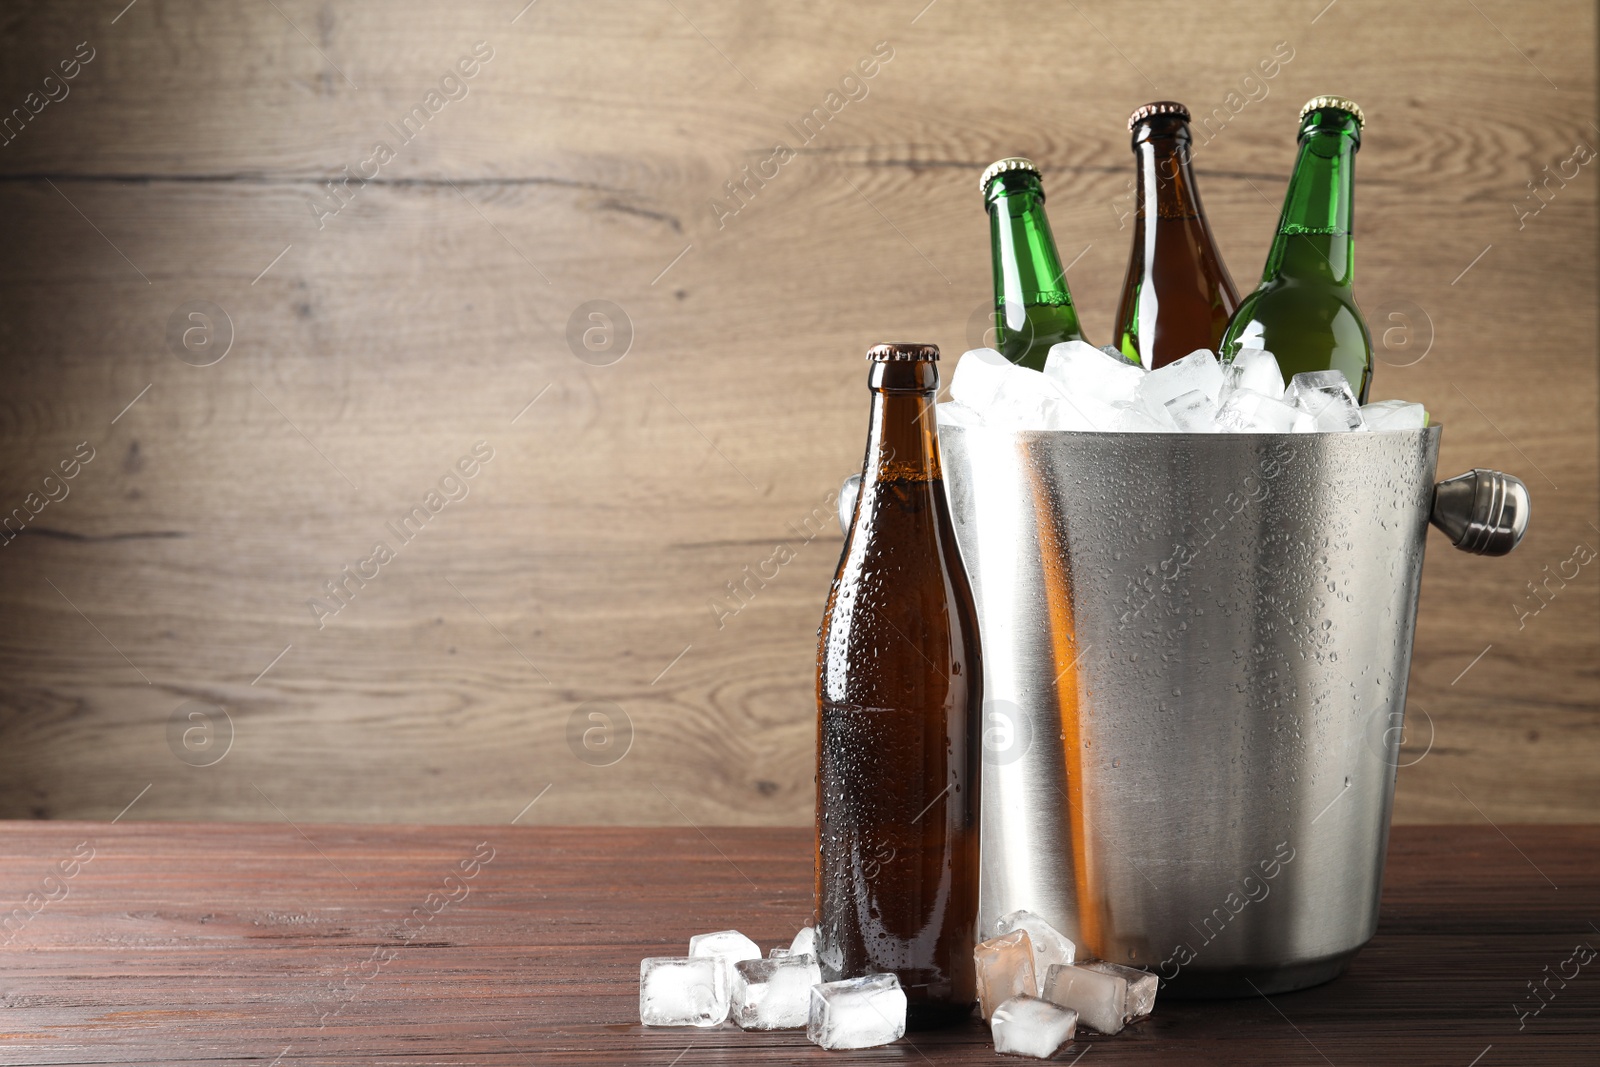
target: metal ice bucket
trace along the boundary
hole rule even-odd
[[[1177,995],[1253,995],[1304,987],[1335,977],[1375,931],[1427,527],[1431,517],[1461,547],[1486,554],[1509,552],[1525,530],[1529,500],[1521,481],[1487,470],[1434,485],[1440,428],[1402,432],[1279,435],[1010,432],[945,427],[940,430],[948,496],[979,609],[986,701],[980,929],[1017,907],[1030,909],[1072,936],[1082,953],[1156,970]]]

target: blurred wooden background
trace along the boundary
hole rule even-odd
[[[1043,164],[1053,220],[1092,339],[1106,340],[1129,244],[1127,112],[1150,99],[1176,98],[1217,117],[1196,161],[1205,203],[1239,285],[1257,279],[1290,166],[1298,106],[1320,92],[1352,95],[1370,119],[1358,167],[1359,297],[1383,349],[1373,396],[1423,400],[1446,427],[1440,476],[1489,465],[1522,475],[1535,498],[1533,530],[1517,555],[1484,561],[1430,540],[1396,816],[1405,821],[1591,821],[1600,813],[1596,667],[1600,649],[1596,508],[1596,166],[1595,51],[1592,5],[1350,0],[1230,3],[709,3],[705,0],[397,2],[12,3],[0,19],[0,107],[17,108],[0,153],[6,252],[0,265],[0,508],[44,506],[0,553],[0,816],[460,822],[802,823],[811,819],[814,635],[839,546],[830,493],[859,462],[865,424],[864,347],[882,339],[936,340],[952,356],[973,344],[989,290],[987,232],[975,178],[992,158],[1024,152]],[[388,530],[482,440],[493,454],[408,544]],[[308,606],[381,540],[395,551],[331,618]],[[796,157],[733,200],[725,184],[760,169],[781,141]],[[69,483],[43,480],[84,441],[94,456]],[[69,82],[44,78],[76,55],[92,55]]]

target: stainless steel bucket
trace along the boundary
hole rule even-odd
[[[1499,555],[1519,541],[1529,513],[1526,489],[1515,478],[1483,470],[1434,486],[1440,428],[1378,434],[1200,435],[1013,432],[941,428],[947,492],[979,609],[986,701],[980,930],[1013,909],[1028,908],[1064,930],[1086,954],[1156,970],[1176,995],[1251,995],[1300,988],[1335,977],[1375,931],[1425,540],[1430,516],[1465,549]]]

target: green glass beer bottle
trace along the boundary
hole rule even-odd
[[[1026,158],[1008,157],[989,165],[979,181],[990,219],[997,348],[1012,363],[1042,371],[1049,348],[1061,342],[1084,339],[1044,207],[1045,198],[1038,167]]]
[[[1323,95],[1308,102],[1301,111],[1298,155],[1260,285],[1240,303],[1224,334],[1221,354],[1226,362],[1244,348],[1264,348],[1274,353],[1286,379],[1301,372],[1341,370],[1361,402],[1366,402],[1373,366],[1370,334],[1353,296],[1352,184],[1354,159],[1365,123],[1359,107],[1347,99]]]

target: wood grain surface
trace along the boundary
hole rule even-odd
[[[1520,474],[1533,490],[1534,526],[1520,551],[1503,561],[1465,557],[1434,536],[1424,578],[1399,821],[1593,821],[1600,812],[1600,585],[1596,530],[1596,175],[1576,146],[1595,146],[1595,14],[1591,4],[1468,2],[966,3],[455,2],[72,2],[12,4],[0,18],[0,108],[22,108],[0,145],[0,204],[8,234],[0,281],[0,509],[25,508],[26,528],[0,550],[0,816],[110,819],[147,788],[127,819],[485,823],[505,820],[550,785],[528,819],[559,823],[802,824],[811,820],[814,632],[839,548],[830,495],[859,462],[866,412],[862,351],[880,339],[935,340],[951,355],[975,344],[991,282],[977,174],[994,157],[1025,152],[1043,165],[1052,218],[1090,337],[1106,340],[1129,245],[1127,112],[1150,99],[1178,98],[1206,117],[1195,167],[1222,251],[1245,288],[1257,278],[1289,171],[1298,106],[1320,92],[1352,95],[1370,120],[1358,165],[1359,295],[1382,351],[1373,396],[1422,400],[1445,427],[1440,476],[1486,465]],[[411,541],[388,532],[482,442],[493,454]],[[92,457],[68,483],[43,480],[82,445]],[[201,300],[222,309],[208,332],[187,317]],[[589,318],[591,300],[614,304],[610,325]]]
[[[767,949],[810,920],[811,836],[799,828],[386,827],[64,823],[0,825],[0,899],[13,908],[65,862],[46,902],[10,926],[0,953],[0,1057],[6,1064],[541,1064],[1000,1063],[980,1022],[866,1052],[828,1053],[807,1045],[803,1033],[641,1027],[638,1023],[638,963],[645,956],[684,954],[691,934],[735,927]],[[1365,1063],[1487,1067],[1586,1064],[1600,1041],[1600,932],[1600,829],[1588,826],[1400,826],[1391,841],[1379,931],[1341,979],[1314,989],[1275,997],[1211,1002],[1157,1001],[1156,1013],[1112,1038],[1085,1035],[1061,1062],[1092,1052],[1092,1063],[1176,1063],[1235,1067]]]

